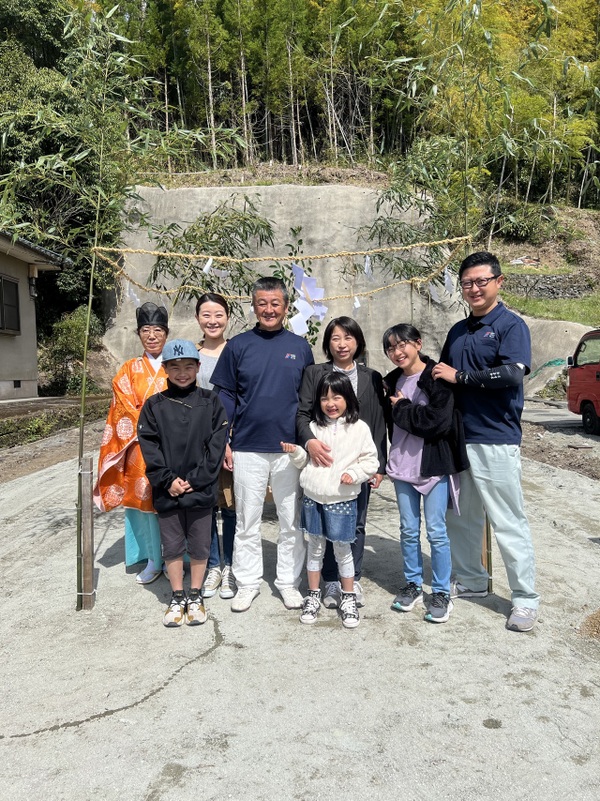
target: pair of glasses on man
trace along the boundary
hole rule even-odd
[[[469,280],[461,281],[460,284],[461,289],[466,290],[472,289],[473,285],[479,288],[487,286],[490,281],[496,280],[501,276],[493,276],[489,277],[483,277],[477,278],[473,280]]]

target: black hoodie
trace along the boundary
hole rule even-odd
[[[152,487],[153,505],[157,512],[166,512],[181,508],[209,508],[216,505],[219,473],[222,466],[228,430],[228,422],[224,407],[214,392],[197,387],[195,383],[181,389],[168,382],[167,390],[149,397],[141,412],[138,424],[138,439],[146,465],[146,475]],[[168,491],[173,481],[178,477],[191,483],[192,491],[173,498]]]

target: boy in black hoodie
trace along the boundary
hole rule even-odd
[[[162,550],[172,590],[172,599],[163,619],[164,626],[197,625],[204,623],[207,617],[200,591],[204,577],[211,539],[212,510],[217,501],[218,476],[223,462],[228,430],[228,421],[223,406],[215,393],[198,387],[196,383],[199,366],[199,353],[191,341],[173,340],[165,345],[163,352],[163,365],[168,377],[167,389],[149,398],[144,405],[138,422],[138,439],[146,465],[146,474],[152,488],[153,505],[158,515]],[[187,597],[183,588],[183,561],[186,550],[190,558],[191,588]]]

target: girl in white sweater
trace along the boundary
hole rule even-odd
[[[375,475],[379,465],[377,451],[369,427],[359,419],[359,405],[349,378],[338,371],[324,374],[318,384],[310,427],[316,438],[329,446],[333,463],[327,467],[313,465],[302,446],[281,442],[283,450],[302,471],[300,481],[304,494],[302,505],[302,527],[308,535],[307,571],[309,592],[303,603],[301,623],[315,623],[321,602],[320,580],[326,541],[332,541],[342,588],[340,607],[343,626],[354,629],[360,622],[354,589],[354,564],[350,545],[355,539],[356,517],[356,499],[363,483]]]

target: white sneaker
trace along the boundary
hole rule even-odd
[[[215,567],[208,570],[202,589],[201,593],[203,597],[208,598],[213,597],[221,584],[222,576],[220,567]]]
[[[250,607],[253,601],[260,593],[259,589],[248,587],[240,587],[231,602],[231,610],[237,612],[247,611]]]
[[[364,595],[363,590],[361,585],[359,581],[354,581],[353,590],[356,596],[356,601],[357,607],[364,607],[365,603],[364,602]]]
[[[219,594],[220,598],[225,599],[230,599],[235,596],[237,587],[231,566],[226,565],[222,571],[221,584]]]
[[[302,608],[304,599],[301,593],[295,587],[287,587],[279,590],[285,607],[290,610]]]
[[[341,599],[341,586],[339,581],[325,582],[325,590],[322,603],[325,607],[330,609],[338,607]]]

